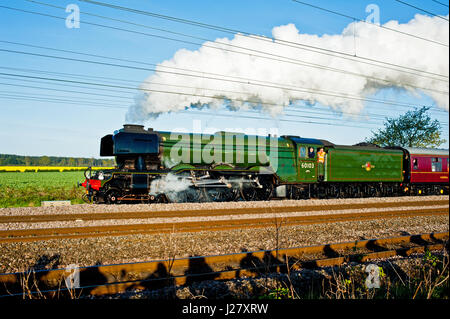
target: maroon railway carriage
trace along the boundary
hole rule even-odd
[[[405,174],[409,183],[411,193],[419,195],[427,195],[448,193],[449,189],[449,151],[440,149],[410,148],[404,148],[409,158],[408,159],[407,174]]]

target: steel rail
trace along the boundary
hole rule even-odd
[[[313,215],[304,216],[286,217],[275,216],[268,218],[254,218],[198,221],[180,222],[135,224],[98,226],[74,227],[48,228],[13,230],[6,230],[0,231],[0,243],[25,242],[58,239],[70,239],[96,237],[111,236],[141,235],[150,234],[209,231],[220,231],[244,228],[257,228],[270,227],[278,223],[283,226],[307,225],[314,224],[342,222],[347,222],[388,218],[404,218],[422,216],[444,216],[449,214],[449,207],[443,208],[424,208],[413,210],[378,211],[374,212],[333,214]]]
[[[172,285],[179,286],[187,285],[190,282],[214,279],[219,281],[230,280],[244,277],[251,278],[260,277],[265,274],[261,269],[255,268],[251,269],[238,269],[219,271],[207,273],[181,275],[167,278],[158,278],[145,280],[120,283],[116,283],[97,286],[89,292],[92,295],[107,295],[123,293],[132,290],[142,290],[149,289],[149,282],[160,282],[156,287],[160,287]],[[400,255],[405,256],[409,256],[415,253],[422,253],[426,251],[440,250],[444,248],[444,244],[434,244],[421,247],[405,248],[401,248],[393,250],[389,250],[381,252],[369,253],[362,255],[350,255],[332,258],[312,260],[302,264],[305,268],[314,268],[338,266],[350,261],[355,260],[362,262],[378,259],[384,259]],[[293,265],[288,262],[288,266],[286,264],[270,265],[267,270],[273,272],[282,272],[281,269],[287,266],[292,271],[303,269],[298,265]]]
[[[363,203],[354,203],[311,206],[298,205],[292,206],[259,207],[217,208],[192,209],[178,210],[173,209],[164,211],[141,211],[94,213],[54,214],[28,215],[0,215],[0,223],[31,223],[61,221],[75,221],[80,220],[84,221],[107,220],[143,219],[162,218],[187,217],[213,216],[232,215],[253,214],[276,213],[303,212],[308,211],[308,212],[357,209],[378,208],[408,207],[421,206],[435,206],[448,204],[448,200],[429,200],[425,201],[389,202]]]
[[[133,289],[154,289],[161,288],[167,285],[183,285],[202,280],[226,280],[242,277],[256,277],[269,272],[282,272],[286,270],[299,270],[305,268],[327,267],[339,265],[351,261],[365,262],[374,259],[387,258],[398,255],[405,256],[430,250],[443,249],[449,237],[449,232],[435,233],[338,243],[323,245],[258,251],[212,256],[200,256],[177,259],[160,260],[147,262],[92,266],[78,268],[82,289],[86,293],[94,295],[114,294]],[[14,273],[0,274],[0,297],[11,295],[22,295],[21,291],[23,279],[32,277],[33,282],[43,291],[58,292],[66,289],[61,289],[61,283],[69,274],[66,269],[56,269],[54,270],[32,270],[21,273]],[[316,254],[321,254],[323,258],[318,258]],[[395,248],[390,247],[393,245],[400,246]]]

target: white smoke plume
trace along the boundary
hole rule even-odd
[[[191,107],[204,107],[215,108],[224,104],[231,109],[246,109],[258,107],[274,116],[280,114],[286,106],[299,101],[322,104],[344,113],[358,113],[365,107],[362,100],[318,94],[318,91],[345,93],[353,97],[366,98],[384,87],[404,89],[414,94],[424,93],[432,98],[439,107],[448,111],[449,107],[448,95],[436,91],[449,92],[449,48],[362,22],[350,23],[340,35],[324,35],[320,36],[300,33],[296,26],[291,24],[274,27],[272,31],[273,39],[284,40],[337,51],[390,63],[446,76],[442,77],[423,73],[424,77],[392,69],[359,63],[323,54],[277,44],[272,41],[266,41],[237,34],[233,39],[223,38],[204,43],[202,47],[195,51],[182,49],[175,53],[172,59],[159,64],[155,73],[141,84],[142,93],[136,97],[135,105],[131,106],[127,114],[127,121],[140,122],[166,112],[176,112]],[[395,21],[389,21],[383,26],[443,43],[448,43],[449,29],[448,22],[438,18],[417,14],[414,19],[402,25]],[[367,76],[363,77],[257,57],[263,53],[243,54],[222,50],[218,50],[211,47],[219,47],[228,50],[245,52],[242,47],[342,70]],[[160,71],[175,71],[166,67],[196,70],[197,77],[181,76]],[[246,79],[252,79],[252,82],[265,81],[279,84],[285,88],[272,88],[248,84]],[[213,80],[211,74],[220,74],[244,83]],[[151,90],[178,92],[188,94],[182,95],[153,92]],[[284,89],[291,88],[314,90],[310,92]],[[432,90],[414,88],[410,86],[428,88]],[[414,73],[421,73],[416,71],[401,69]],[[174,72],[189,73],[181,70]],[[385,79],[386,82],[373,79]]]
[[[183,201],[183,192],[189,191],[189,186],[191,186],[192,182],[185,178],[180,178],[177,176],[172,174],[168,174],[160,178],[153,180],[150,185],[149,195],[157,195],[164,194],[168,197],[171,202],[179,202]]]

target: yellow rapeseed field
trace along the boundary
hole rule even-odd
[[[13,172],[18,172],[16,171],[25,172],[30,172],[35,171],[33,172],[44,171],[61,171],[59,172],[68,171],[83,171],[87,169],[89,167],[79,167],[57,166],[0,166],[0,171]],[[111,169],[115,167],[92,167],[92,170]]]

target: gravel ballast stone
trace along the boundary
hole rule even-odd
[[[192,256],[215,255],[281,248],[297,247],[368,239],[411,235],[414,234],[449,231],[449,220],[448,216],[428,216],[422,217],[379,219],[377,220],[294,226],[282,226],[277,230],[277,226],[255,229],[237,229],[226,231],[215,231],[188,233],[174,233],[150,235],[137,235],[76,239],[63,239],[20,243],[0,243],[0,273],[23,271],[32,268],[36,269],[51,268],[63,268],[70,264],[76,264],[80,266],[87,266],[97,264],[110,264],[167,259],[172,257],[181,258]]]

